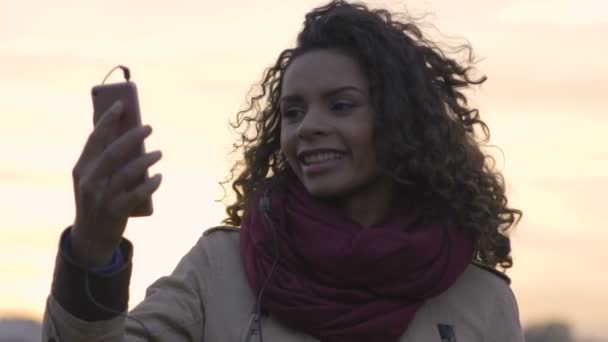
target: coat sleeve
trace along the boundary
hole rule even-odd
[[[197,244],[183,257],[171,275],[159,279],[149,287],[144,300],[127,314],[128,292],[132,263],[132,244],[125,238],[120,247],[125,258],[125,265],[118,271],[110,275],[102,275],[89,272],[75,262],[60,248],[57,256],[51,293],[47,300],[43,322],[42,342],[102,341],[106,342],[139,341],[202,341],[205,321],[203,299],[206,293],[205,276],[212,276],[209,259],[204,247],[205,239],[201,238]],[[113,310],[103,310],[99,304]],[[91,297],[98,303],[93,303]]]

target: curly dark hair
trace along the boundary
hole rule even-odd
[[[304,29],[298,34],[296,47],[282,51],[274,65],[266,70],[257,90],[253,89],[247,107],[238,113],[232,125],[241,137],[234,145],[235,151],[243,151],[243,158],[232,167],[230,177],[224,184],[231,182],[237,199],[226,208],[227,217],[223,223],[239,226],[248,200],[267,187],[270,181],[289,172],[289,167],[280,152],[280,130],[281,126],[279,104],[282,78],[291,61],[310,50],[329,48],[344,52],[359,62],[369,80],[372,105],[377,115],[375,119],[375,141],[382,171],[391,177],[408,196],[415,196],[417,203],[425,203],[428,208],[446,207],[460,225],[472,231],[475,238],[476,258],[488,266],[506,269],[512,266],[510,242],[507,232],[521,219],[522,211],[508,207],[503,175],[495,169],[495,160],[481,151],[481,144],[489,141],[489,127],[481,120],[478,109],[470,108],[463,91],[486,81],[486,76],[476,78],[472,76],[474,60],[471,45],[463,44],[453,51],[467,56],[460,62],[446,54],[436,43],[425,37],[413,18],[402,16],[408,20],[398,20],[388,10],[367,8],[364,4],[335,0],[324,6],[314,9],[305,16]]]

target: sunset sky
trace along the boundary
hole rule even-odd
[[[131,306],[142,300],[147,284],[170,271],[207,228],[218,224],[223,217],[223,205],[214,201],[224,194],[218,183],[226,177],[233,157],[228,155],[235,137],[227,125],[244,103],[249,89],[284,48],[292,47],[306,12],[325,2],[303,0],[169,1],[0,1],[0,292],[0,316],[17,315],[40,318],[49,291],[59,234],[74,220],[74,203],[70,172],[92,127],[91,87],[100,83],[109,69],[119,63],[131,67],[133,80],[138,84],[143,120],[155,128],[146,149],[161,149],[165,158],[151,171],[163,173],[163,184],[154,198],[155,215],[130,221],[127,236],[136,244],[131,293]],[[385,6],[397,12],[406,8],[415,15],[430,13],[424,21],[435,26],[455,44],[468,39],[479,58],[478,71],[487,75],[489,81],[473,93],[470,101],[479,107],[492,132],[491,143],[503,150],[491,149],[505,175],[511,203],[524,211],[524,219],[513,233],[515,267],[509,271],[524,325],[550,319],[569,320],[580,336],[608,336],[608,273],[605,268],[608,251],[608,224],[605,217],[608,188],[608,62],[608,2],[601,0],[433,0],[369,1],[372,6]]]

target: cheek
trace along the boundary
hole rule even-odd
[[[294,162],[296,158],[295,155],[296,153],[294,144],[293,139],[289,139],[289,135],[284,133],[286,131],[284,130],[281,131],[280,140],[280,151],[283,155],[292,168],[295,167]]]
[[[282,125],[280,135],[280,149],[281,153],[286,154],[288,149],[288,140],[285,128]]]
[[[375,144],[372,134],[370,130],[363,130],[354,135],[353,136],[353,155],[355,164],[360,171],[367,173],[376,170],[377,166],[377,156]]]

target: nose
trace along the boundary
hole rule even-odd
[[[299,124],[297,131],[298,137],[304,139],[319,136],[327,135],[330,130],[330,126],[327,120],[327,115],[324,114],[322,109],[310,107]]]

